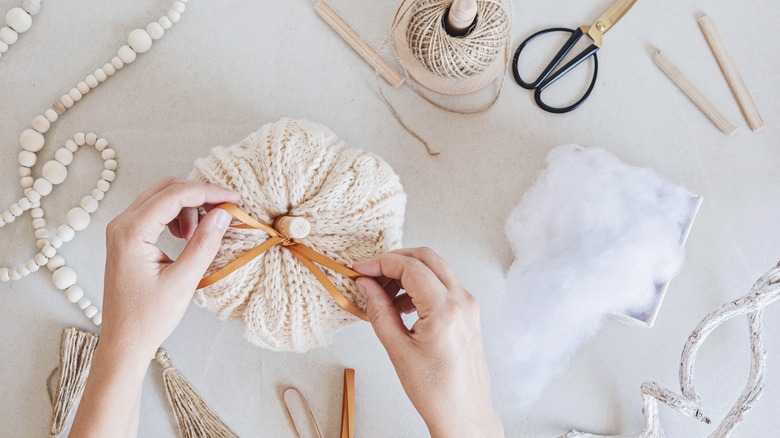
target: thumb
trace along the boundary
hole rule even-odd
[[[368,277],[361,277],[356,280],[357,288],[363,296],[366,302],[366,311],[370,322],[378,338],[388,352],[405,339],[409,333],[390,297],[380,285],[374,280]]]
[[[220,208],[214,208],[201,220],[179,257],[170,267],[172,275],[186,281],[198,282],[206,271],[219,250],[221,241],[231,221],[232,217],[228,212]]]

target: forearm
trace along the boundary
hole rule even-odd
[[[144,379],[150,360],[129,354],[121,348],[101,341],[96,349],[86,386],[70,434],[74,438],[86,438],[95,437],[106,438],[135,436],[137,432],[138,417],[140,410],[140,398]]]

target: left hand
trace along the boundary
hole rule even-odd
[[[121,214],[108,224],[106,233],[107,249],[101,344],[117,345],[128,354],[149,359],[153,358],[157,349],[181,321],[194,294],[197,285],[218,251],[221,240],[232,218],[225,210],[214,208],[198,223],[197,206],[209,208],[224,202],[235,202],[240,199],[237,193],[207,184],[168,178],[147,189]],[[173,234],[189,240],[177,261],[173,261],[157,247],[156,243],[167,225]]]

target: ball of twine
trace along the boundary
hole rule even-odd
[[[452,36],[445,29],[445,16],[449,10],[453,0],[420,0],[413,6],[406,34],[410,49],[417,60],[433,73],[446,78],[464,78],[478,75],[487,69],[502,52],[509,36],[510,23],[509,18],[500,4],[492,0],[479,0],[476,22],[468,34],[464,36]]]

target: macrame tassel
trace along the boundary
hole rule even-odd
[[[84,390],[94,352],[98,342],[98,337],[91,333],[73,327],[63,329],[61,336],[59,370],[59,376],[55,391],[52,392],[51,382],[57,372],[56,368],[47,381],[48,391],[53,410],[50,426],[49,437],[56,438],[62,436],[75,403],[79,400]]]
[[[198,393],[173,366],[167,352],[159,348],[155,358],[163,368],[162,372],[167,398],[178,424],[181,438],[237,438],[236,434],[231,430],[204,401]]]

